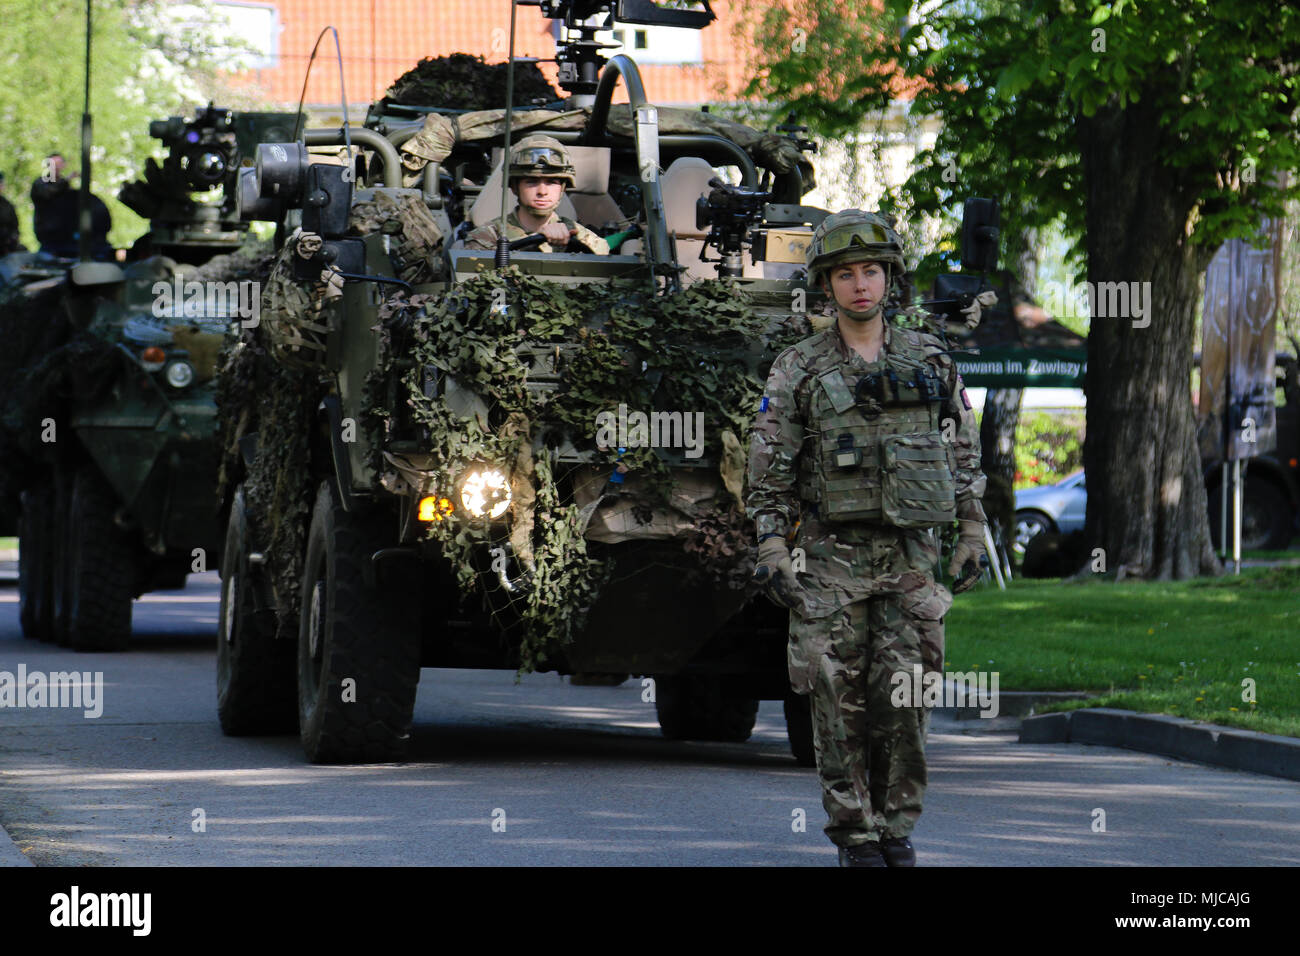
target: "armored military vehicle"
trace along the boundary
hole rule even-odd
[[[561,24],[560,83],[569,96],[542,108],[463,111],[455,103],[379,101],[361,129],[309,130],[301,141],[263,144],[240,189],[245,215],[280,222],[284,239],[264,296],[260,324],[231,340],[220,373],[225,533],[218,654],[218,713],[228,735],[298,731],[309,760],[346,762],[400,759],[406,749],[420,667],[497,668],[639,678],[667,737],[741,742],[750,736],[761,699],[785,700],[792,750],[807,765],[813,758],[806,699],[790,697],[785,658],[787,614],[759,597],[753,583],[753,532],[741,505],[747,438],[768,368],[781,348],[809,334],[807,311],[817,300],[797,278],[812,229],[827,212],[800,204],[813,174],[797,132],[763,133],[706,113],[652,106],[631,58],[602,56],[592,18],[702,28],[711,11],[612,1],[541,3]],[[523,134],[547,134],[565,146],[575,173],[558,213],[603,234],[613,252],[531,252],[543,236],[501,241],[493,252],[465,248],[465,234],[502,216],[505,151]],[[612,103],[621,80],[629,103]]]
[[[238,113],[209,106],[188,120],[180,116],[151,123],[150,131],[168,150],[163,164],[150,160],[144,179],[123,187],[121,200],[151,220],[151,231],[136,243],[128,263],[66,261],[23,253],[0,261],[0,310],[12,348],[5,358],[5,483],[20,494],[20,614],[24,635],[87,650],[114,650],[128,646],[133,599],[146,591],[182,586],[188,573],[214,565],[222,540],[212,491],[216,475],[214,373],[227,322],[255,320],[254,261],[236,254],[250,227],[236,216],[234,187],[241,159],[266,135],[292,136],[293,114]]]

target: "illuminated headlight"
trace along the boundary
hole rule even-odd
[[[188,387],[194,381],[195,373],[193,366],[188,361],[178,360],[168,364],[165,369],[164,376],[168,385],[177,389]]]
[[[417,514],[418,521],[429,522],[442,521],[453,513],[453,505],[449,499],[434,495],[429,495],[421,498],[418,503]]]
[[[461,486],[461,501],[467,512],[474,517],[485,517],[496,518],[504,514],[510,504],[511,498],[508,481],[502,473],[494,469],[486,468],[470,473]]]

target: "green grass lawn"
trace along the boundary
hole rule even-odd
[[[0,551],[7,550],[16,550],[18,546],[18,539],[15,537],[0,537]]]
[[[1245,569],[1240,577],[1206,578],[1182,582],[1068,582],[1017,579],[1005,592],[986,586],[958,597],[946,620],[948,670],[980,669],[1000,672],[1000,690],[1088,691],[1100,696],[1044,709],[1067,710],[1082,706],[1106,706],[1161,713],[1271,733],[1300,736],[1300,566]],[[1254,679],[1254,701],[1243,700],[1246,678]]]

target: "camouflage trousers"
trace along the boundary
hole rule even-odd
[[[951,603],[951,594],[933,579],[932,568],[938,557],[938,543],[925,532],[877,529],[879,533],[868,537],[832,533],[800,535],[806,553],[809,602],[792,614],[789,662],[793,689],[810,695],[817,763],[828,822],[824,830],[832,842],[843,847],[910,835],[920,815],[928,777],[924,749],[930,713],[915,700],[915,706],[898,706],[899,673],[911,680],[916,664],[926,673],[943,669],[943,617]]]

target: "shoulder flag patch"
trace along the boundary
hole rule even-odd
[[[770,402],[768,396],[763,396],[761,402],[759,411],[762,413],[767,411],[769,407]]]

